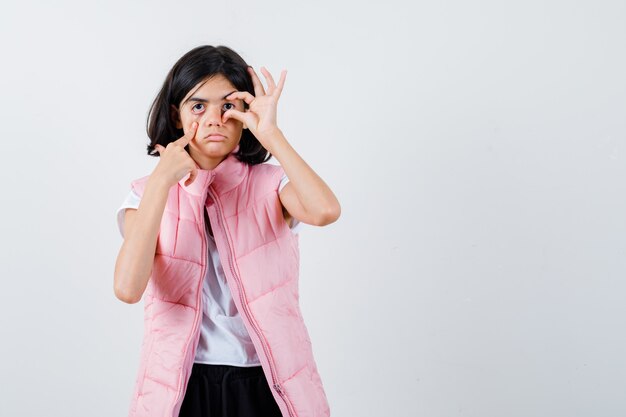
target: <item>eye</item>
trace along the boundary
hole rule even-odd
[[[192,105],[192,110],[196,110],[196,106],[205,106],[201,103],[196,103],[193,107]]]
[[[230,108],[225,110],[228,110],[236,108],[234,107],[236,106],[232,103],[227,103],[223,104],[226,106],[227,105],[233,106]]]

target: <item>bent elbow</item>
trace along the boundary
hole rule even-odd
[[[114,293],[116,297],[116,298],[125,303],[130,304],[134,304],[138,302],[141,298],[142,297],[138,297],[134,294],[129,293],[129,292],[124,289],[117,286],[114,286]]]
[[[322,215],[316,220],[315,225],[320,226],[325,226],[334,222],[337,221],[341,213],[341,209],[339,205],[330,208],[324,211]]]

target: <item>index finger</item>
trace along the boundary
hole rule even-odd
[[[187,145],[195,136],[198,124],[197,122],[193,122],[190,129],[180,138],[173,142],[182,147],[188,146]]]
[[[254,88],[255,92],[255,96],[262,96],[266,94],[263,86],[261,82],[261,81],[252,67],[248,67],[249,71],[251,75]]]

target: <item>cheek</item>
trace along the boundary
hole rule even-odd
[[[200,122],[196,116],[194,115],[186,114],[184,113],[180,115],[180,120],[182,125],[183,133],[186,134],[191,130],[191,126],[194,121]]]
[[[201,115],[189,112],[184,112],[182,115],[182,120],[188,121],[190,122],[199,120],[200,116]]]
[[[185,128],[186,129],[190,129],[193,122],[197,122],[200,123],[201,119],[200,115],[196,114],[188,113],[184,113],[186,114],[181,115],[181,119],[182,123]]]

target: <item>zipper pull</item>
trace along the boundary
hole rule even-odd
[[[280,385],[278,384],[273,384],[274,388],[278,393],[282,395],[282,391]]]

